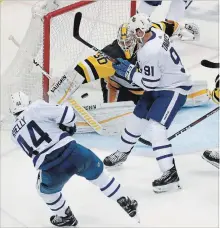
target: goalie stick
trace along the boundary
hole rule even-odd
[[[210,116],[218,111],[220,107],[219,106],[217,107],[203,116],[193,122],[180,130],[171,136],[169,137],[168,138],[169,141],[186,131],[196,125],[204,120]],[[142,138],[139,138],[139,141],[146,145],[152,146],[150,145],[152,144],[148,141]]]
[[[202,60],[201,63],[202,66],[209,68],[220,68],[220,64],[219,63],[215,63],[208,60]]]
[[[93,50],[98,52],[102,54],[103,56],[107,57],[110,61],[115,62],[116,60],[105,53],[89,43],[82,38],[79,33],[80,25],[82,17],[82,13],[81,12],[77,12],[74,19],[73,32],[73,37],[87,46]],[[199,123],[213,114],[219,110],[219,107],[216,108],[203,116],[190,124],[177,132],[168,138],[168,140],[171,140]],[[148,141],[140,137],[139,140],[142,143],[146,145],[151,146],[151,143]]]
[[[117,60],[111,57],[105,53],[89,43],[82,38],[79,33],[80,26],[82,17],[82,13],[81,12],[77,12],[75,15],[73,29],[73,37],[79,41],[93,50],[100,53],[105,57],[109,59],[109,60],[113,62],[117,62]]]

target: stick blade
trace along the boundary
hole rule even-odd
[[[73,30],[73,34],[74,38],[80,37],[79,36],[79,29],[82,17],[82,13],[81,12],[77,12],[75,15],[74,22]]]
[[[202,60],[201,63],[202,66],[209,68],[219,68],[219,66],[220,64],[218,63],[211,62],[207,60]]]

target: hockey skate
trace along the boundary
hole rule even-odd
[[[203,153],[202,158],[217,168],[219,168],[219,152],[217,151],[211,151],[207,150]]]
[[[127,158],[130,153],[131,152],[122,152],[116,151],[116,152],[106,157],[103,162],[106,167],[115,167],[119,166],[127,160]]]
[[[51,216],[50,220],[53,225],[56,226],[60,227],[73,226],[77,226],[78,222],[74,215],[73,214],[70,208],[71,207],[68,207],[65,212],[66,216],[64,217],[63,217],[56,215]]]
[[[123,208],[130,217],[135,218],[139,223],[140,221],[139,217],[137,213],[138,202],[135,200],[131,200],[129,197],[125,198],[127,197],[122,197],[117,200],[117,201],[119,205]]]
[[[156,193],[160,193],[174,190],[179,189],[181,189],[181,186],[179,184],[179,178],[174,162],[174,166],[170,169],[163,173],[163,175],[159,178],[153,181],[152,185],[153,187],[153,191]]]

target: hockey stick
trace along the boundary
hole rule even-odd
[[[202,60],[201,63],[202,66],[209,68],[220,68],[220,64],[219,63],[215,63],[208,60]]]
[[[168,138],[169,141],[186,131],[196,125],[204,120],[210,116],[218,111],[220,107],[218,105],[218,107],[214,109],[198,119],[193,122],[180,130],[171,136],[169,137]],[[139,141],[146,145],[152,146],[150,145],[152,144],[148,141],[142,138],[139,138]]]
[[[73,37],[79,41],[93,50],[100,53],[105,57],[109,59],[109,60],[113,62],[117,62],[117,60],[111,57],[99,49],[89,43],[82,38],[79,33],[80,26],[82,17],[82,13],[81,12],[77,12],[75,15],[73,29]]]
[[[108,132],[107,129],[104,129],[101,124],[100,124],[88,113],[86,109],[79,104],[75,99],[72,99],[67,97],[64,99],[68,100],[68,101],[78,113],[97,133],[101,135],[112,134],[112,132]],[[35,59],[33,59],[33,61],[34,65],[38,67],[43,74],[49,79],[51,79],[51,77]],[[8,38],[18,47],[20,47],[20,45],[15,38],[12,35]],[[104,134],[104,130],[105,132],[107,134]]]

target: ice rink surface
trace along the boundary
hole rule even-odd
[[[181,182],[182,190],[174,193],[154,194],[151,185],[152,181],[160,175],[158,166],[156,162],[151,148],[138,143],[128,160],[120,169],[110,170],[120,181],[127,192],[139,201],[141,225],[138,225],[123,212],[117,204],[107,199],[91,184],[76,176],[71,179],[65,187],[63,192],[79,222],[80,227],[187,227],[219,227],[219,174],[216,168],[202,160],[201,155],[205,149],[218,147],[219,135],[219,114],[216,113],[191,129],[172,140],[174,153],[176,157],[176,163]],[[37,171],[33,168],[31,160],[10,141],[10,132],[6,130],[1,130],[1,227],[47,227],[51,226],[49,222],[50,212],[38,195],[35,186]],[[198,1],[194,0],[186,15],[186,22],[194,22],[201,28],[201,41],[185,43],[176,43],[177,49],[185,65],[192,75],[192,80],[208,80],[209,90],[213,89],[214,80],[219,71],[205,68],[200,65],[200,61],[205,58],[217,62],[219,54],[218,49],[218,16],[219,5],[218,1]],[[16,52],[16,48],[8,40],[8,35],[13,34],[20,39],[24,36],[30,17],[31,1],[5,1],[1,5],[1,73],[8,67]],[[75,135],[77,141],[90,148],[102,158],[116,150],[119,140],[119,136],[109,137],[104,137],[95,134]],[[207,106],[192,108],[183,108],[177,116],[172,126],[169,130],[169,136],[216,107],[211,101]],[[167,1],[152,14],[155,21],[163,19],[170,3]]]

